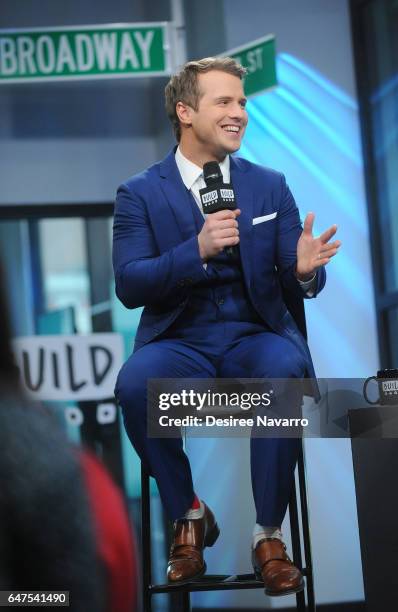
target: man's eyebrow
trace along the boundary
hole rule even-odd
[[[223,95],[215,98],[215,100],[216,102],[224,100],[229,100],[227,101],[233,100],[233,97],[231,96]],[[245,97],[243,97],[238,101],[242,102],[247,103],[247,98]]]

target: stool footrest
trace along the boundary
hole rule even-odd
[[[151,594],[160,593],[183,592],[227,590],[235,590],[259,588],[264,588],[263,582],[256,579],[254,573],[248,574],[239,574],[235,575],[221,574],[212,574],[206,575],[194,581],[181,584],[170,584],[170,583],[154,585],[149,585],[149,590]]]

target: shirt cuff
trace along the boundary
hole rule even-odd
[[[312,297],[314,295],[316,287],[316,278],[317,274],[315,273],[312,278],[307,281],[302,281],[298,279],[297,279],[303,291],[308,297]]]

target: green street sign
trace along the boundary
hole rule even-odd
[[[153,23],[102,25],[16,30],[0,30],[0,84],[24,82],[57,81],[74,79],[134,77],[147,75],[158,76],[170,74],[170,50],[168,26],[166,22]]]
[[[247,44],[233,49],[223,54],[223,56],[228,56],[232,57],[245,67],[248,71],[244,81],[245,95],[252,96],[277,85],[275,54],[275,35],[269,35],[258,39]]]

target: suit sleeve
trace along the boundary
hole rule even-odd
[[[304,291],[301,286],[295,275],[297,260],[297,244],[302,232],[302,225],[300,219],[299,212],[292,194],[286,183],[285,177],[281,174],[280,197],[280,207],[278,215],[277,258],[277,270],[281,283],[285,288],[301,297],[308,298],[313,298],[321,291],[325,284],[326,280],[326,272],[323,266],[317,272],[316,279],[309,295]]]
[[[159,254],[145,202],[142,197],[132,193],[129,187],[124,184],[118,190],[115,205],[113,232],[113,263],[117,296],[128,309],[155,304],[160,304],[164,301],[182,294],[186,288],[201,280],[205,274],[200,256],[197,235],[164,253]]]

